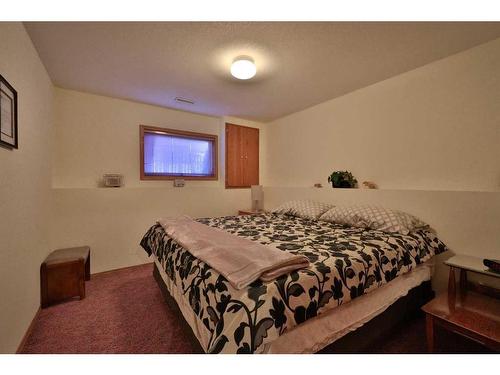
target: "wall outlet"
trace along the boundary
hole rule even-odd
[[[184,187],[185,185],[185,180],[183,179],[174,179],[174,187]]]

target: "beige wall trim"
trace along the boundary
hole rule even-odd
[[[121,267],[109,270],[99,272],[95,273],[91,273],[91,276],[94,276],[101,275],[117,271],[121,271],[124,270],[137,268],[142,267],[146,265],[151,265],[154,263],[152,262],[145,262],[147,263],[143,263],[135,265],[123,267]]]
[[[34,328],[35,323],[37,320],[41,311],[41,307],[38,307],[37,311],[36,312],[21,341],[15,353],[18,354],[22,354],[22,352],[26,344],[28,338],[31,334]]]

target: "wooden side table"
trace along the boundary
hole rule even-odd
[[[238,211],[238,215],[255,215],[260,214],[265,212],[263,211],[254,211],[250,209],[248,210],[240,210]]]
[[[78,296],[82,299],[85,298],[85,280],[90,280],[90,248],[87,246],[73,248],[61,249],[52,252],[44,261],[40,267],[41,306],[44,308],[54,303],[73,297]]]
[[[437,325],[478,342],[495,351],[500,351],[500,299],[498,299],[498,290],[488,287],[468,282],[467,277],[467,271],[499,278],[500,274],[488,271],[482,263],[482,259],[468,256],[457,256],[451,258],[444,263],[450,266],[448,292],[440,295],[422,307],[426,315],[426,327],[428,351],[432,353],[435,349],[435,326]],[[456,290],[455,269],[460,269],[460,277],[459,290]]]

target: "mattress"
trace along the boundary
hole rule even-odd
[[[431,230],[422,230],[406,235],[347,227],[316,220],[308,220],[286,215],[265,214],[259,215],[198,219],[203,223],[264,244],[270,244],[282,250],[307,256],[311,263],[309,267],[283,276],[270,283],[255,282],[245,289],[235,290],[217,271],[193,256],[168,236],[160,225],[152,225],[140,243],[149,255],[154,255],[167,287],[205,351],[211,353],[257,353],[291,351],[285,344],[312,321],[335,311],[343,311],[362,296],[367,296],[387,285],[396,285],[395,280],[414,270],[437,254],[447,249]],[[342,336],[344,331],[363,323],[363,319],[367,319],[410,288],[407,284],[381,304],[371,308],[371,312],[352,320],[352,324],[337,327],[338,338]],[[315,345],[309,343],[302,348],[303,352],[316,351],[336,338],[335,334],[321,338],[309,333]]]
[[[264,345],[262,353],[273,354],[311,354],[319,351],[339,339],[359,328],[384,311],[400,298],[406,296],[410,290],[431,279],[434,263],[432,259],[420,265],[415,269],[370,293],[309,320],[284,333],[275,340]],[[200,337],[204,331],[189,305],[182,303],[183,299],[178,296],[176,300],[181,311],[196,337]],[[156,256],[152,255],[154,261],[165,286],[171,283]]]

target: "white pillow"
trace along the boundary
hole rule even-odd
[[[271,212],[282,214],[287,214],[307,219],[317,219],[324,213],[334,206],[331,204],[324,203],[307,200],[295,200],[286,202],[275,209]]]
[[[404,212],[380,207],[366,206],[336,206],[324,213],[319,219],[320,220],[356,227],[372,229],[392,233],[396,233],[407,234],[416,230],[428,227],[428,225],[412,215]]]

